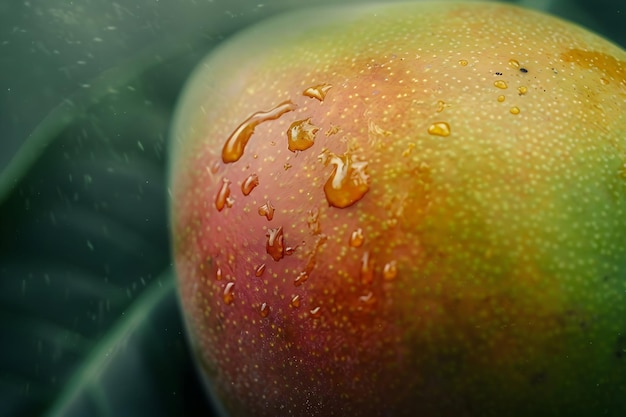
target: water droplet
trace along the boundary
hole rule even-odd
[[[364,241],[364,237],[363,232],[361,228],[358,228],[352,232],[349,241],[350,246],[355,247],[361,247]]]
[[[498,80],[494,82],[494,86],[500,89],[507,89],[508,87],[507,83],[503,80]]]
[[[359,296],[359,301],[366,304],[370,305],[374,303],[375,302],[375,298],[373,292],[369,291],[366,295],[363,295]]]
[[[309,210],[308,215],[307,222],[310,232],[315,235],[321,233],[321,227],[319,221],[319,210],[316,208],[312,208],[314,209]]]
[[[308,280],[309,277],[307,273],[305,272],[300,272],[298,276],[294,279],[294,284],[295,286],[299,286],[301,285]]]
[[[264,122],[277,119],[286,113],[295,110],[297,106],[289,100],[281,103],[269,111],[261,111],[253,114],[237,127],[229,137],[225,143],[222,150],[222,159],[224,163],[231,163],[240,159],[244,152],[245,148],[255,129],[258,125]]]
[[[520,109],[517,107],[511,107],[510,109],[510,113],[516,115],[520,113]]]
[[[292,123],[287,131],[288,143],[288,149],[293,152],[299,151],[303,151],[314,145],[315,136],[320,129],[320,128],[311,123],[311,117],[303,120],[299,120]]]
[[[440,100],[437,102],[437,106],[438,106],[436,110],[438,112],[442,112],[446,106],[446,103],[444,101]]]
[[[445,122],[438,122],[431,124],[428,129],[428,133],[431,135],[440,136],[446,137],[444,136],[449,136],[451,132],[449,124]]]
[[[389,262],[384,265],[383,272],[383,278],[388,281],[394,280],[396,278],[397,274],[397,263],[395,260]]]
[[[497,97],[497,101],[499,102],[503,102],[505,101],[505,97],[504,95],[500,95]]]
[[[602,85],[607,85],[609,84],[609,80],[603,77],[599,79],[601,80],[600,81]]]
[[[230,182],[228,179],[224,178],[216,196],[215,202],[215,206],[218,211],[222,211],[226,207],[232,207],[234,200],[230,196]]]
[[[291,255],[296,251],[297,247],[298,246],[287,246],[284,251],[285,255]]]
[[[291,300],[290,303],[290,307],[295,308],[299,308],[301,303],[301,297],[298,295],[294,295]]]
[[[510,59],[509,61],[509,65],[513,68],[518,69],[520,68],[520,64],[517,60],[513,59]]]
[[[323,102],[328,92],[332,87],[332,85],[324,83],[311,87],[309,87],[303,91],[302,95],[310,98],[314,98],[322,102]]]
[[[331,136],[338,133],[341,129],[340,127],[335,125],[331,125],[325,133],[326,136]]]
[[[266,203],[258,208],[258,214],[266,217],[269,222],[273,219],[273,214],[274,216],[275,209],[271,202],[268,200]]]
[[[259,313],[261,317],[265,318],[269,315],[270,311],[270,308],[268,304],[266,303],[262,303],[261,307],[260,305]]]
[[[284,257],[284,242],[283,231],[282,227],[278,227],[280,228],[268,229],[267,235],[266,250],[268,254],[270,254],[275,261],[278,261]]]
[[[255,276],[257,277],[261,277],[265,271],[266,267],[266,265],[264,264],[260,264],[255,270]]]
[[[218,281],[222,280],[223,276],[223,272],[222,272],[221,268],[218,267],[216,270],[216,274],[215,279]]]
[[[283,169],[286,171],[292,167],[293,166],[289,163],[285,163],[283,166]]]
[[[369,177],[366,171],[368,164],[367,162],[358,160],[354,155],[350,156],[346,154],[339,156],[330,153],[327,158],[321,158],[325,165],[330,164],[334,165],[333,171],[331,175],[324,185],[324,191],[329,205],[339,208],[344,208],[350,206],[360,200],[366,194],[369,189]]]
[[[518,89],[519,95],[524,95],[526,94],[528,90],[527,87],[523,86],[520,86]]]
[[[364,285],[368,285],[373,282],[374,274],[373,260],[370,257],[369,251],[366,251],[363,255],[361,261],[361,266],[360,273],[361,281]]]
[[[244,181],[241,186],[242,193],[246,196],[250,194],[254,188],[258,186],[259,184],[258,174],[250,174]]]
[[[210,169],[211,173],[215,174],[218,172],[221,165],[219,160],[214,160],[216,161],[213,161],[210,167]]]
[[[309,311],[311,317],[315,319],[319,318],[321,315],[321,308],[322,307],[318,306]]]
[[[234,300],[234,287],[235,283],[233,282],[228,282],[224,288],[223,295],[223,300],[225,304],[230,305]]]
[[[468,65],[468,61],[463,59],[458,61],[459,65],[463,66],[467,66]]]

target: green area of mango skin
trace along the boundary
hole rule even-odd
[[[626,410],[626,217],[626,53],[599,38],[562,21],[503,5],[424,3],[297,12],[255,27],[225,44],[203,63],[187,88],[173,133],[172,186],[172,231],[183,306],[200,361],[220,399],[232,415],[576,416],[623,415]],[[368,164],[369,192],[348,208],[329,207],[323,188],[333,169],[318,160],[324,148],[338,155],[349,150]],[[255,112],[265,111],[291,99],[299,108],[256,128],[240,160],[225,165],[220,158],[224,142],[237,126]],[[292,122],[309,117],[320,129],[313,147],[295,154],[288,150],[285,133]],[[266,229],[282,226],[286,243],[297,249],[276,263],[266,252]],[[217,210],[214,201],[225,177],[231,182],[232,206]],[[301,95],[304,89],[323,83],[333,85],[323,102]],[[252,172],[258,174],[260,185],[245,197],[239,187]],[[363,281],[363,253],[369,252],[374,272],[372,283]],[[277,208],[271,222],[257,212],[268,198]],[[361,227],[365,238],[362,247],[349,245],[351,233]],[[293,281],[315,260],[307,281],[296,287]],[[443,121],[451,128],[447,137],[429,133]],[[395,262],[397,274],[386,280],[384,266]],[[311,209],[318,212],[320,234],[311,225]],[[234,298],[226,298],[225,289],[232,282]],[[293,295],[299,295],[300,307],[290,307]],[[255,272],[262,263],[267,267],[259,278]]]

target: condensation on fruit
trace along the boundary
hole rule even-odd
[[[222,297],[225,304],[230,305],[234,300],[234,289],[235,283],[233,282],[228,282],[225,286],[223,292]]]
[[[254,188],[256,188],[259,184],[259,179],[257,174],[250,174],[243,182],[241,187],[242,193],[246,196],[250,194]]]
[[[258,214],[261,216],[265,216],[268,221],[272,220],[274,215],[275,209],[271,202],[269,200],[264,204],[258,208]]]
[[[363,232],[361,228],[358,228],[352,232],[350,236],[349,242],[350,246],[357,248],[358,247],[362,246],[362,245],[364,241],[364,237]]]
[[[276,261],[278,261],[284,257],[285,253],[283,230],[282,226],[277,228],[268,229],[267,236],[266,248],[266,252]]]
[[[234,200],[230,196],[231,191],[230,190],[230,182],[228,179],[224,178],[217,193],[215,200],[215,206],[218,211],[222,211],[226,207],[232,207]]]
[[[345,208],[350,206],[360,200],[369,190],[369,176],[367,172],[368,163],[357,159],[355,155],[344,154],[339,156],[325,150],[320,156],[320,160],[326,165],[334,165],[333,171],[324,186],[324,192],[329,205],[339,208]]]
[[[445,137],[450,135],[451,131],[450,126],[447,122],[435,122],[429,126],[428,131],[429,135],[440,136]]]
[[[288,149],[293,152],[299,151],[303,151],[310,148],[315,142],[315,137],[320,128],[311,123],[311,118],[300,120],[298,120],[292,123],[287,131],[288,145]]]
[[[323,102],[328,92],[333,86],[329,84],[325,83],[306,88],[302,93],[302,95],[307,97],[316,99]]]

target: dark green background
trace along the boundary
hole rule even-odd
[[[150,416],[209,416],[213,414],[199,387],[187,348],[177,302],[168,244],[165,175],[168,127],[181,85],[199,59],[233,32],[276,13],[306,5],[338,2],[303,0],[141,0],[113,2],[106,0],[32,0],[28,2],[0,0],[0,416]],[[528,0],[516,2],[573,20],[626,46],[626,6],[619,0]]]

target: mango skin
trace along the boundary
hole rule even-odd
[[[171,231],[181,299],[192,344],[210,393],[229,416],[626,416],[626,53],[598,36],[558,19],[507,5],[439,2],[323,9],[292,13],[257,25],[225,43],[201,64],[186,87],[172,132],[171,187]],[[228,138],[256,113],[269,111],[290,100],[293,109],[254,125],[238,161],[225,163],[222,154]],[[294,122],[309,119],[315,142],[305,150],[289,151],[287,133]],[[346,184],[327,188],[340,163],[328,163],[333,155],[362,164]],[[327,191],[354,198],[359,183],[365,193],[343,209],[330,204]],[[324,100],[303,93],[307,88],[328,85]],[[276,211],[270,217],[258,209],[269,201]],[[267,237],[281,227],[283,246]],[[259,184],[252,188],[250,174],[256,174]]]

